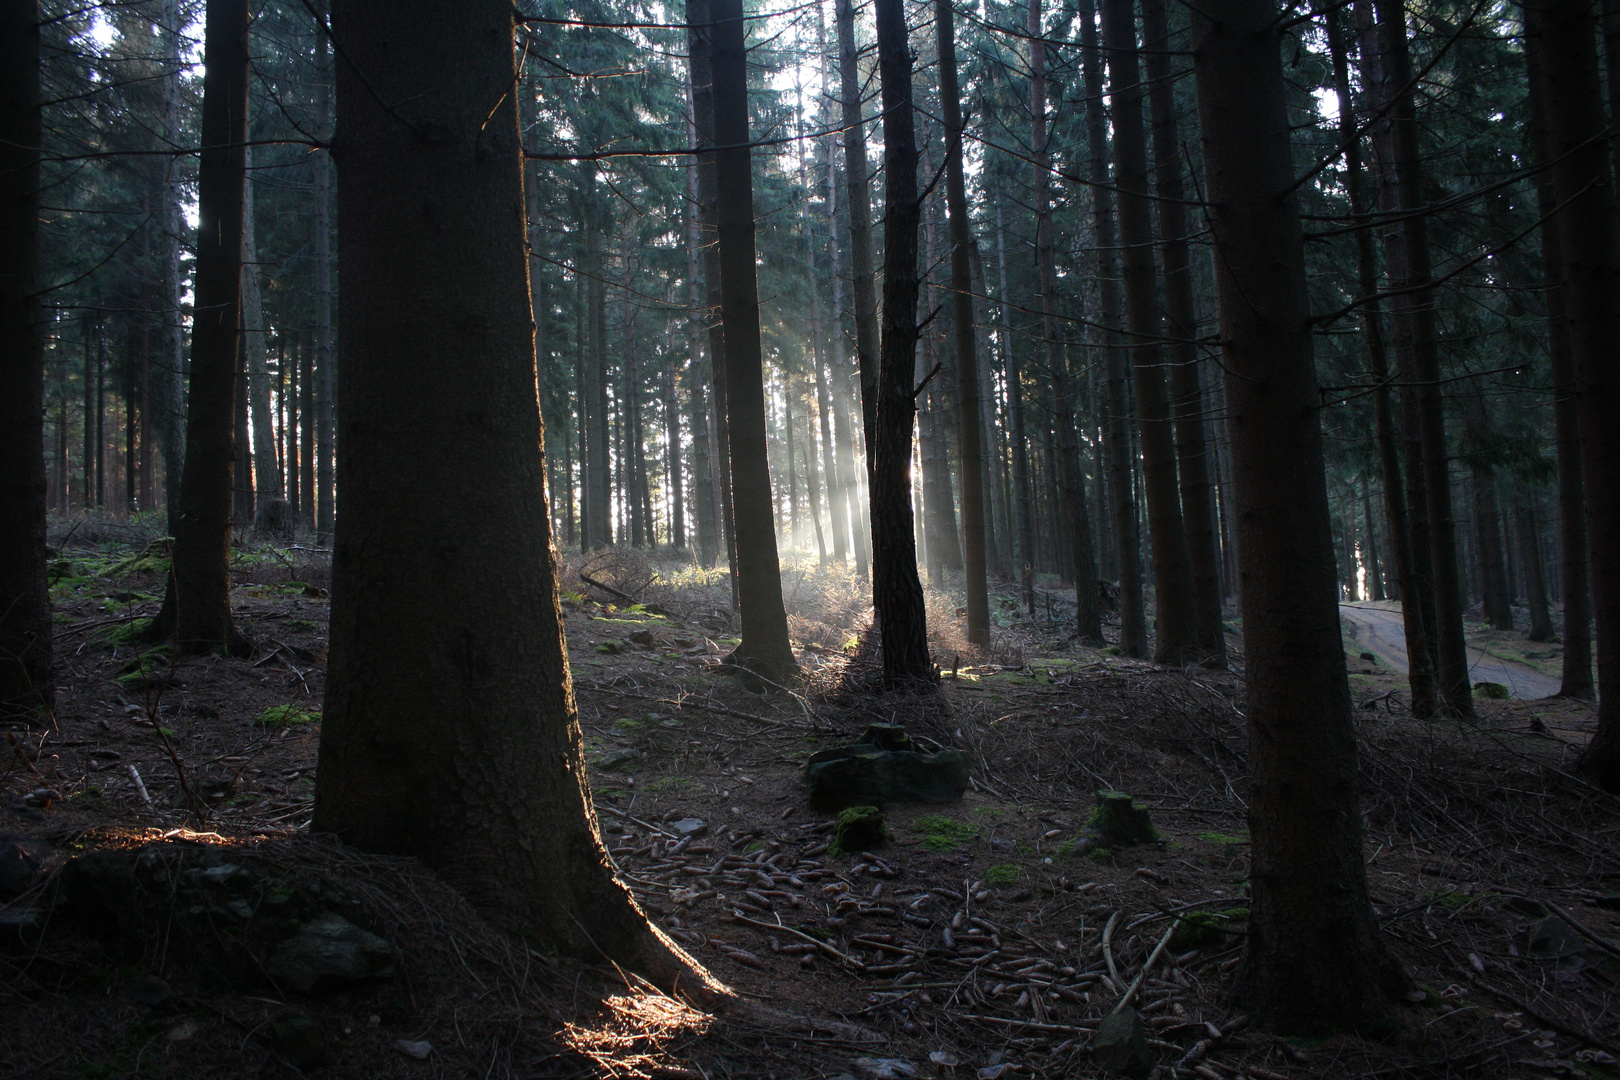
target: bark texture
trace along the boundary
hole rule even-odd
[[[46,476],[41,449],[43,434],[43,338],[38,297],[40,138],[40,22],[37,0],[5,0],[0,5],[0,714],[46,712],[53,706],[51,612],[46,576]]]
[[[1253,839],[1252,918],[1241,982],[1247,1002],[1269,1024],[1285,1031],[1317,1031],[1361,1023],[1384,1015],[1403,978],[1380,938],[1368,896],[1356,778],[1356,746],[1337,609],[1335,557],[1327,497],[1302,233],[1292,189],[1294,174],[1280,50],[1279,14],[1274,0],[1212,0],[1193,16],[1193,47],[1216,259],[1244,626],[1250,763],[1249,820]]]
[[[344,511],[337,521],[331,654],[316,796],[315,825],[365,849],[420,856],[506,925],[582,957],[614,959],[669,986],[695,966],[651,927],[614,874],[593,819],[563,640],[543,483],[544,469],[528,281],[519,133],[514,102],[513,9],[497,0],[472,0],[451,7],[422,0],[386,5],[340,0],[333,4],[334,31],[345,47],[338,73],[340,270],[346,284],[338,424],[345,452]]]

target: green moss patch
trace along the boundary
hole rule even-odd
[[[301,725],[315,723],[320,720],[321,714],[318,710],[308,710],[289,704],[272,706],[264,710],[255,722],[266,729],[275,730]]]
[[[952,851],[974,840],[980,833],[979,827],[945,815],[923,815],[912,821],[912,828],[921,833],[923,846],[928,850],[941,852]]]
[[[994,866],[988,869],[985,874],[985,882],[994,887],[1009,887],[1017,884],[1024,874],[1024,869],[1016,864],[1007,863]]]
[[[1234,908],[1218,912],[1191,912],[1178,917],[1169,945],[1172,950],[1177,952],[1225,943],[1230,936],[1242,933],[1235,928],[1237,923],[1247,921],[1250,910],[1246,908]]]
[[[881,812],[876,806],[850,806],[840,811],[835,823],[833,840],[829,850],[830,854],[840,854],[852,851],[868,850],[883,846],[887,841],[887,828]]]

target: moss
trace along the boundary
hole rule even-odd
[[[1116,645],[1109,645],[1101,650],[1105,655],[1116,657],[1121,657],[1125,655],[1124,650],[1120,647]]]
[[[1005,816],[1005,812],[1003,809],[994,807],[976,807],[975,813],[994,818],[999,818]]]
[[[1511,696],[1509,688],[1503,684],[1492,682],[1479,682],[1474,684],[1473,691],[1473,696],[1477,698],[1496,700],[1508,700]]]
[[[631,718],[617,718],[612,723],[612,728],[620,733],[631,735],[638,733],[642,730],[643,726],[642,722]]]
[[[1111,849],[1100,847],[1090,849],[1086,854],[1086,857],[1095,863],[1102,864],[1109,864],[1113,862],[1114,858],[1114,854]]]
[[[978,826],[962,822],[945,815],[923,815],[913,820],[912,827],[923,834],[923,846],[928,850],[942,852],[951,851],[970,842],[978,836],[980,831]]]
[[[276,730],[294,726],[318,722],[321,715],[320,711],[303,709],[295,705],[285,704],[270,707],[264,710],[255,722],[260,726],[270,730]]]
[[[1009,887],[1016,884],[1023,877],[1024,869],[1014,863],[994,865],[985,872],[985,881],[990,885],[996,887]]]
[[[104,635],[105,640],[115,645],[135,643],[144,639],[150,628],[152,622],[152,618],[138,618],[122,625],[108,629]]]
[[[1129,794],[1121,791],[1105,790],[1097,792],[1098,804],[1082,831],[1083,836],[1093,837],[1099,845],[1118,847],[1154,842],[1161,839],[1146,809],[1135,807]]]
[[[887,829],[882,813],[876,806],[850,806],[840,811],[834,825],[834,836],[828,852],[835,855],[851,851],[867,850],[883,846],[887,841]]]
[[[1248,920],[1249,908],[1233,908],[1218,912],[1192,912],[1178,917],[1176,926],[1170,938],[1170,947],[1174,952],[1224,943],[1230,935],[1238,933],[1233,927],[1237,922]]]
[[[115,681],[128,690],[139,691],[156,684],[167,674],[169,669],[167,663],[171,650],[169,646],[160,646],[142,652],[122,667]]]

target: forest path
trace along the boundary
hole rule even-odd
[[[1360,603],[1340,603],[1341,616],[1348,625],[1350,640],[1356,645],[1354,652],[1369,651],[1375,653],[1393,669],[1405,675],[1408,671],[1404,623],[1399,609]],[[1508,687],[1513,698],[1531,700],[1554,696],[1559,692],[1561,682],[1528,666],[1494,656],[1473,647],[1468,647],[1470,682],[1494,682]]]

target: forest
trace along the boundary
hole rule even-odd
[[[0,1077],[1004,1078],[1620,1078],[1620,4],[1607,0],[205,0],[0,0],[0,1016]]]

